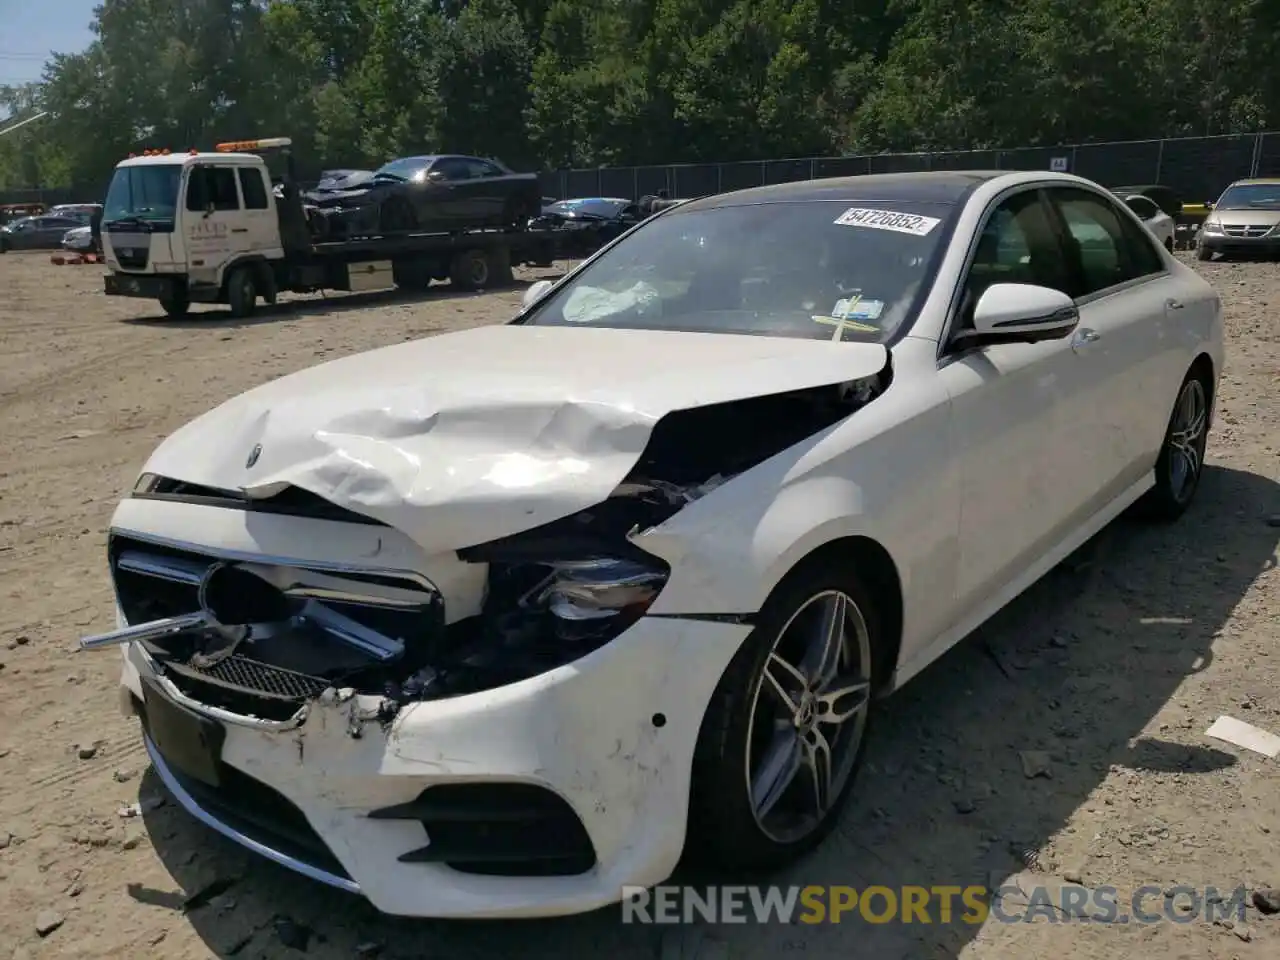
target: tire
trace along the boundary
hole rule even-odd
[[[1212,251],[1202,244],[1198,244],[1196,248],[1196,257],[1198,261],[1206,262],[1211,260],[1213,256]]]
[[[258,287],[256,271],[253,267],[245,265],[234,268],[227,280],[227,299],[232,317],[239,319],[251,316],[256,309],[258,294]]]
[[[1167,251],[1171,253],[1174,252],[1174,243],[1172,237],[1165,238],[1164,245]]]
[[[1147,519],[1157,522],[1172,522],[1184,514],[1193,501],[1201,480],[1213,397],[1211,380],[1201,368],[1193,367],[1180,386],[1156,463],[1156,483],[1140,502],[1140,513]]]
[[[184,317],[188,315],[190,306],[189,296],[185,290],[179,290],[175,289],[171,294],[159,298],[159,302],[166,315],[175,319]]]
[[[870,695],[884,675],[882,625],[868,591],[852,572],[830,562],[805,564],[782,581],[763,609],[757,625],[731,662],[712,697],[696,743],[690,801],[688,855],[701,865],[738,870],[771,869],[784,865],[819,844],[835,825],[860,767],[874,703]],[[850,674],[834,683],[849,690],[827,704],[811,695],[790,694],[792,703],[800,705],[798,719],[785,705],[772,678],[793,692],[800,677],[774,656],[812,672],[798,652],[822,615],[829,615],[837,598],[843,598],[847,610],[845,643],[856,664],[846,664]],[[792,767],[798,750],[802,764],[785,789],[771,793],[750,784],[764,784],[767,752],[792,744]],[[818,791],[805,779],[817,743],[826,743],[838,756],[821,811],[816,811]],[[826,706],[842,711],[857,708],[842,724],[821,721]],[[752,801],[753,788],[762,804]]]
[[[454,287],[464,290],[477,290],[485,288],[491,281],[491,272],[489,258],[484,250],[464,250],[455,255],[450,266],[450,281]]]

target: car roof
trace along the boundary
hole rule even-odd
[[[982,183],[1014,173],[1014,171],[935,171],[868,175],[798,181],[752,188],[696,199],[682,205],[681,210],[688,211],[758,203],[851,200],[871,202],[910,202],[957,203]]]
[[[1254,185],[1275,185],[1280,184],[1280,178],[1244,178],[1232,182],[1229,186]]]

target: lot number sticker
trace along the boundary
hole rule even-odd
[[[941,221],[931,217],[870,208],[849,208],[833,222],[838,225],[859,227],[897,232],[920,236],[927,236]]]

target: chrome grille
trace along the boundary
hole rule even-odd
[[[226,659],[207,667],[198,667],[191,664],[182,665],[180,672],[189,670],[213,681],[289,700],[302,700],[320,695],[329,684],[324,679],[266,664],[235,653]]]
[[[426,582],[406,575],[320,569],[262,558],[217,555],[115,534],[109,544],[111,570],[122,615],[130,625],[201,611],[201,585],[209,571],[221,564],[233,565],[256,575],[282,592],[296,612],[298,640],[274,641],[284,656],[258,656],[272,625],[265,625],[261,637],[212,664],[190,659],[190,640],[176,644],[169,641],[143,642],[173,683],[194,699],[205,701],[211,684],[257,695],[283,707],[314,697],[339,679],[408,654],[416,662],[443,630],[443,605],[438,593]]]
[[[1269,233],[1273,228],[1268,225],[1248,225],[1242,226],[1228,225],[1224,227],[1224,231],[1228,236],[1253,239],[1261,238]]]

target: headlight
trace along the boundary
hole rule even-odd
[[[1220,223],[1212,221],[1205,221],[1202,228],[1203,232],[1210,234],[1221,234],[1223,231]]]
[[[551,613],[561,620],[574,621],[598,620],[626,612],[640,614],[653,602],[666,579],[665,573],[633,561],[612,559],[599,559],[553,563],[551,576],[544,595]]]

